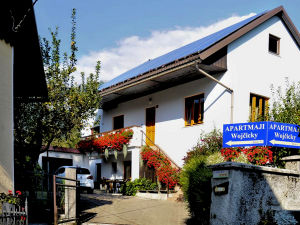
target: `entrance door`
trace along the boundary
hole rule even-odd
[[[152,108],[147,108],[146,111],[146,144],[150,146],[153,146],[155,142],[155,107],[150,107]]]
[[[96,179],[99,183],[101,180],[101,163],[97,163],[96,166]]]
[[[124,180],[131,179],[131,161],[124,161]]]

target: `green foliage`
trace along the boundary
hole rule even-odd
[[[78,140],[79,131],[87,125],[89,119],[94,118],[96,110],[100,107],[101,98],[98,94],[100,67],[100,61],[96,62],[95,73],[90,74],[86,77],[84,73],[81,73],[81,84],[75,83],[75,76],[77,60],[77,54],[78,48],[76,42],[76,13],[74,8],[71,15],[72,23],[69,54],[60,52],[61,41],[58,37],[58,27],[54,31],[50,30],[51,36],[51,42],[45,38],[41,38],[41,51],[44,64],[46,81],[48,90],[48,98],[46,102],[38,101],[34,100],[25,102],[21,99],[15,99],[14,116],[14,131],[16,166],[15,171],[21,171],[27,170],[32,171],[34,166],[38,160],[39,154],[45,151],[53,144],[66,147],[73,146]],[[17,184],[23,185],[25,181],[19,180],[19,172],[16,177]],[[21,164],[26,164],[25,169],[23,170],[24,165]]]
[[[189,209],[191,216],[191,221],[188,222],[199,224],[209,224],[210,209],[211,197],[211,182],[212,172],[208,165],[209,165],[225,161],[220,155],[220,151],[222,147],[222,133],[218,130],[214,129],[212,132],[205,134],[206,133],[201,133],[199,142],[187,153],[187,157],[184,158],[186,164],[184,165],[180,175],[180,182],[185,198],[188,202]]]
[[[141,179],[136,179],[133,181],[127,181],[125,185],[124,183],[121,187],[121,191],[124,195],[131,196],[135,196],[138,190],[155,190],[157,189],[157,185],[156,183],[152,183],[152,181],[145,178],[139,178]]]
[[[274,100],[272,105],[269,111],[269,120],[277,122],[288,123],[300,125],[300,82],[296,83],[290,83],[287,78],[285,88],[283,91],[281,87],[272,88],[272,95],[274,96]],[[292,155],[296,155],[300,153],[300,150],[296,149],[280,148],[273,148],[274,164],[279,167],[284,167],[284,162],[280,161],[283,157]]]
[[[86,78],[84,73],[81,73],[81,84],[76,84],[75,79],[76,66],[77,60],[76,56],[78,49],[76,42],[76,12],[74,8],[71,15],[72,23],[70,46],[70,54],[60,52],[60,47],[61,41],[58,37],[58,27],[54,31],[50,30],[52,40],[50,41],[45,38],[41,38],[41,51],[44,64],[46,80],[48,91],[48,102],[36,102],[38,101],[26,102],[17,99],[15,109],[15,139],[16,145],[20,146],[25,152],[28,147],[31,151],[26,153],[28,153],[33,161],[37,160],[38,156],[41,152],[41,146],[45,145],[44,151],[55,141],[56,145],[63,143],[70,139],[77,140],[81,129],[87,125],[89,119],[95,117],[95,111],[99,108],[101,99],[98,94],[100,67],[100,61],[96,62],[95,73],[89,74]],[[68,144],[73,145],[73,143]]]
[[[11,194],[13,193],[6,194],[4,193],[0,193],[0,203],[4,203],[4,202],[15,205],[19,205],[21,204],[21,200],[19,195],[18,194],[16,195]],[[19,193],[21,193],[20,191]]]
[[[276,89],[272,88],[272,92],[273,96],[275,96],[272,106],[269,113],[269,117],[271,121],[287,123],[296,124],[300,125],[300,82],[296,83],[291,83],[290,84],[288,80],[286,80],[286,87],[283,93],[281,86]]]
[[[77,143],[81,140],[81,132],[79,130],[73,129],[68,136],[69,137],[62,137],[59,139],[54,139],[51,144],[52,146],[56,146],[68,148],[75,148],[77,147]]]
[[[200,139],[196,145],[187,153],[187,157],[184,158],[185,162],[180,174],[180,183],[186,200],[187,200],[191,217],[187,224],[209,224],[210,213],[211,195],[211,184],[212,170],[207,166],[219,163],[225,162],[224,158],[221,154],[220,150],[222,149],[222,142],[223,134],[218,130],[214,129],[214,130],[208,133],[203,133],[200,135]],[[240,154],[240,156],[234,161],[238,162],[249,163],[246,156],[244,154]]]
[[[219,163],[225,162],[225,160],[223,156],[222,156],[220,152],[215,152],[213,153],[206,158],[206,163],[207,165],[211,165]]]
[[[185,198],[188,202],[189,210],[193,221],[197,224],[209,224],[209,219],[211,196],[211,183],[212,171],[207,167],[206,162],[206,156],[202,156],[198,157],[194,157],[189,160],[184,166],[181,172],[180,183],[182,185],[182,189],[184,193]]]
[[[215,152],[219,152],[222,147],[222,140],[223,136],[221,131],[215,129],[209,133],[202,133],[200,134],[200,138],[197,144],[188,152],[186,158],[185,156],[184,160],[186,164],[188,162],[190,158],[197,157],[201,157],[199,156],[205,155],[207,156]]]

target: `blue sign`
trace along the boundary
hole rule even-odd
[[[232,147],[253,146],[265,146],[267,143],[267,122],[255,122],[253,123],[248,123],[228,124],[224,124],[223,127],[223,147]]]
[[[268,122],[268,146],[274,146],[292,148],[300,148],[300,126],[292,124],[279,123],[275,122]]]
[[[254,122],[252,123],[224,124],[223,127],[223,147],[234,147],[257,146],[272,146],[292,148],[300,148],[300,128],[298,125],[282,123],[274,122]]]

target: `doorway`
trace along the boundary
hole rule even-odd
[[[150,146],[153,146],[155,142],[155,110],[156,108],[154,107],[150,107],[152,108],[146,108],[146,140],[146,144]]]
[[[101,163],[97,163],[96,166],[96,181],[99,182],[101,181]]]
[[[131,179],[131,161],[124,161],[124,180]]]

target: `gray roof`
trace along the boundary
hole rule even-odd
[[[99,88],[100,92],[102,90],[123,82],[130,79],[147,72],[161,67],[175,61],[200,52],[204,50],[213,45],[234,32],[261,16],[267,13],[269,11],[265,11],[258,14],[221,30],[198,40],[193,42],[189,44],[174,50],[168,53],[146,62],[128,71],[105,83],[100,86]]]

